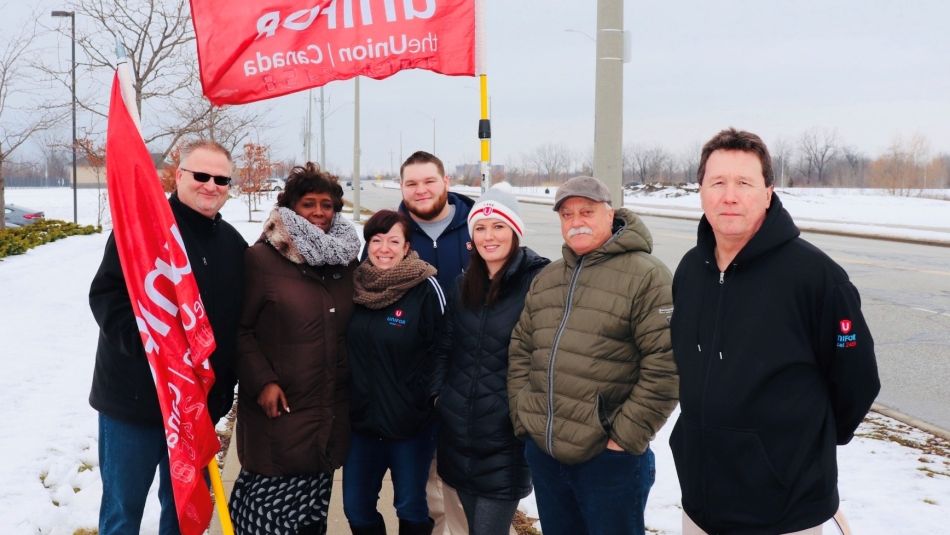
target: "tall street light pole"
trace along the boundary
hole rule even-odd
[[[623,207],[622,180],[622,105],[623,101],[622,92],[623,87],[622,68],[624,52],[623,17],[623,0],[597,0],[597,19],[595,103],[594,176],[602,180],[608,187],[615,207]]]
[[[56,10],[51,13],[51,17],[67,17],[71,19],[71,32],[72,42],[71,65],[72,82],[71,86],[72,98],[72,176],[74,219],[74,223],[78,223],[77,192],[77,146],[76,109],[77,105],[76,90],[76,45],[75,22],[75,13],[72,11],[66,11]]]

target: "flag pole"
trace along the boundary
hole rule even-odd
[[[211,460],[207,467],[213,491],[216,511],[220,520],[223,535],[234,535],[234,529],[231,520],[221,476],[216,457]]]
[[[475,4],[476,14],[476,69],[479,79],[480,105],[480,119],[478,125],[478,137],[480,141],[480,160],[481,192],[483,193],[491,186],[491,179],[490,175],[491,163],[490,146],[491,134],[488,99],[488,89],[485,54],[485,30],[484,17],[485,0],[476,0]]]

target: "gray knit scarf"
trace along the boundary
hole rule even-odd
[[[324,232],[321,228],[305,219],[289,208],[277,206],[270,214],[265,222],[261,238],[270,244],[283,256],[295,264],[306,264],[311,266],[334,265],[347,265],[357,257],[361,244],[355,226],[339,214],[335,214],[329,232]]]

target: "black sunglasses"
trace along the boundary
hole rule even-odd
[[[216,185],[221,186],[228,186],[232,180],[231,177],[225,176],[212,175],[208,173],[192,171],[184,168],[179,168],[184,171],[191,173],[196,181],[200,183],[205,183],[213,178]]]

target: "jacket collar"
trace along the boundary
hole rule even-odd
[[[222,217],[220,213],[217,213],[214,218],[209,218],[187,206],[178,198],[177,193],[172,193],[168,200],[174,215],[179,224],[187,227],[192,230],[209,233],[213,233],[216,229]]]
[[[741,249],[732,262],[733,265],[745,264],[766,253],[798,237],[800,233],[791,216],[783,206],[777,193],[773,192],[770,204],[767,210],[765,219],[762,225],[749,242]],[[715,265],[715,255],[714,251],[716,243],[714,231],[704,214],[699,223],[697,239],[697,247],[702,253],[704,257]]]
[[[631,210],[624,208],[617,208],[615,212],[613,224],[613,234],[606,242],[596,249],[584,255],[586,265],[596,264],[615,255],[640,251],[648,253],[652,253],[652,235],[641,219]],[[581,257],[575,254],[566,243],[562,247],[562,255],[567,266],[573,268]]]

